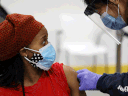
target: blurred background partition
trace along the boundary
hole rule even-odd
[[[93,23],[89,21],[87,17],[86,18],[84,14],[61,14],[60,17],[61,21],[61,25],[64,31],[63,30],[63,34],[65,38],[65,40],[63,37],[63,43],[60,44],[62,44],[61,49],[64,52],[65,56],[65,64],[72,67],[76,70],[83,68],[86,68],[94,72],[102,74],[101,72],[102,71],[98,69],[98,67],[102,67],[102,70],[108,73],[108,55],[107,46],[104,44],[101,45],[100,42],[102,38],[102,37],[105,33],[99,30],[97,29],[99,28],[95,28]],[[103,66],[98,64],[97,59],[98,61],[99,56],[103,56],[101,58],[103,62]],[[69,32],[70,36],[68,41],[66,37],[66,36]],[[91,35],[93,31],[94,30],[95,30],[94,37]],[[90,32],[90,33],[88,32],[89,30]],[[92,27],[87,27],[90,26]]]

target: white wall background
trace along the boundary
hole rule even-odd
[[[62,42],[61,43],[64,41],[72,41],[76,42],[77,41],[79,42],[94,41],[97,33],[102,32],[102,30],[98,27],[84,15],[84,11],[86,7],[83,2],[82,0],[2,0],[1,3],[8,11],[11,15],[11,13],[16,13],[29,15],[33,15],[35,18],[37,20],[41,22],[44,24],[48,31],[49,36],[49,40],[53,45],[55,48],[56,50],[56,45],[55,38],[56,40],[55,34],[57,30],[63,30]],[[116,62],[116,44],[108,35],[104,34],[101,39],[100,44],[107,46],[109,53],[109,64],[115,64]],[[85,64],[91,64],[93,59],[79,56],[71,56],[71,60],[70,60],[72,65]],[[122,47],[122,64],[124,64],[128,63],[128,50],[127,52],[128,44],[128,38],[124,38],[123,40]],[[64,15],[72,19],[71,16],[75,18],[77,18],[77,20],[70,23],[69,25],[65,25],[67,21],[62,20],[63,16]],[[65,55],[63,50],[62,53],[60,57],[60,62],[66,63],[65,62]],[[104,64],[103,57],[103,55],[99,55],[98,58],[98,63],[100,64]],[[125,28],[125,31],[128,31],[128,28]]]

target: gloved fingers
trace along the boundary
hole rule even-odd
[[[87,71],[87,69],[84,69],[76,71],[78,74],[82,72]]]
[[[85,78],[80,78],[79,81],[80,81],[79,85],[81,86],[85,86],[87,78],[87,76],[83,77]]]
[[[85,90],[81,87],[79,87],[79,90],[81,91]]]
[[[82,74],[80,72],[78,75],[77,73],[77,79],[78,77],[79,81],[82,76]]]
[[[85,76],[89,73],[83,72],[78,74],[77,73],[77,78],[80,79],[80,78]]]
[[[85,91],[86,90],[85,86],[80,86],[79,89],[81,91]]]
[[[76,71],[78,74],[82,72],[83,72],[83,70],[80,70]]]
[[[93,88],[94,84],[92,83],[95,83],[90,80],[90,77],[87,76],[83,78],[81,78],[80,84],[78,85],[80,85],[79,89],[80,91],[89,90],[92,88],[95,89]]]
[[[92,87],[90,83],[89,85],[89,81],[88,83],[84,83],[84,85],[82,82],[82,86],[81,84],[79,88],[80,91],[91,90]],[[85,80],[85,82],[86,82],[86,81]],[[94,88],[93,87],[93,89],[94,89]]]
[[[80,85],[79,90],[83,91],[81,90],[83,90],[83,87],[84,83],[83,85],[82,80],[79,85]]]

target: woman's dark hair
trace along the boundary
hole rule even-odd
[[[20,84],[22,85],[23,95],[24,96],[25,96],[24,89],[24,67],[23,69],[24,65],[22,64],[24,64],[20,54],[18,53],[17,55],[10,59],[4,61],[0,61],[0,87],[7,88],[12,88],[16,90],[19,90],[18,85]]]
[[[108,4],[106,3],[110,4],[114,4],[115,3],[108,1],[110,0],[83,0],[86,5],[87,3],[87,7],[84,13],[86,14],[84,15],[88,15],[86,16],[91,15],[96,12],[97,14],[97,10],[95,9],[99,9],[103,6]]]
[[[92,7],[96,8],[95,5],[96,4],[102,3],[103,5],[107,5],[107,3],[115,4],[112,2],[109,1],[111,0],[83,0],[85,4],[90,5],[92,4]]]
[[[96,4],[100,3],[107,4],[108,1],[109,3],[109,0],[84,0],[84,4],[85,3],[88,5],[92,4],[90,3]]]

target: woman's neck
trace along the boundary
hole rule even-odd
[[[35,82],[36,84],[42,74],[42,71],[35,68],[29,63],[27,62],[25,62],[24,67],[24,86],[31,86],[35,84]]]

